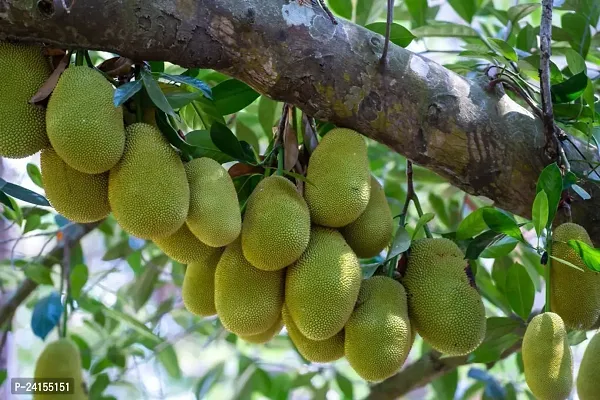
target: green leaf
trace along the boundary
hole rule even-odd
[[[587,86],[588,80],[585,72],[580,72],[567,80],[551,86],[552,99],[553,103],[567,103],[578,99],[584,92]]]
[[[578,185],[576,184],[574,184],[570,187],[584,200],[589,200],[591,197],[591,195],[584,189]]]
[[[14,205],[10,198],[4,193],[5,192],[0,191],[0,201],[6,208],[11,210],[14,211]]]
[[[561,171],[555,162],[545,167],[538,179],[536,187],[536,194],[543,190],[546,192],[548,199],[548,222],[546,227],[549,227],[553,221],[560,201],[563,184]]]
[[[511,307],[516,314],[520,316],[523,320],[527,320],[533,306],[535,294],[535,289],[532,281],[528,273],[524,267],[517,263],[515,263],[509,268],[506,283],[506,296]]]
[[[390,41],[395,44],[401,47],[405,48],[412,42],[415,37],[410,31],[401,25],[396,23],[393,23],[391,28]],[[387,24],[384,22],[376,22],[365,26],[365,28],[385,36],[386,28]]]
[[[201,80],[191,76],[183,75],[176,75],[166,74],[161,72],[158,76],[164,79],[172,81],[189,86],[200,91],[204,97],[212,100],[212,91],[209,85]]]
[[[411,239],[408,233],[404,227],[399,226],[397,230],[389,252],[387,256],[388,260],[406,251],[410,248],[411,243]]]
[[[520,241],[525,242],[521,232],[516,222],[510,217],[504,213],[494,208],[488,207],[483,208],[483,218],[488,227],[492,230],[499,233],[503,233]]]
[[[31,204],[43,206],[51,206],[47,199],[43,196],[30,190],[14,184],[5,181],[4,179],[0,178],[0,188],[5,194],[13,197],[20,200],[27,202]]]
[[[32,163],[28,163],[26,168],[27,170],[28,175],[34,184],[36,184],[38,187],[43,188],[43,185],[42,178],[40,170],[37,165]]]
[[[167,100],[173,109],[180,109],[191,103],[196,100],[197,100],[203,96],[200,92],[190,92],[186,90],[178,88],[166,91],[165,96]]]
[[[567,171],[563,177],[563,191],[570,188],[571,186],[577,182],[577,176],[571,171]]]
[[[489,44],[496,52],[500,54],[507,59],[511,61],[518,62],[518,57],[514,48],[507,43],[499,39],[493,38],[488,38]]]
[[[120,86],[116,89],[113,98],[113,103],[115,107],[119,107],[126,102],[142,89],[143,85],[142,79],[135,81],[131,81]]]
[[[247,142],[249,144],[258,152],[260,151],[260,147],[258,135],[251,129],[237,118],[235,128],[235,134],[238,140]]]
[[[535,54],[524,58],[518,61],[518,65],[521,70],[525,74],[530,78],[534,80],[539,81],[540,58],[539,54]],[[562,73],[556,64],[555,65],[551,60],[550,65],[550,76],[551,84],[555,84],[563,81],[563,77]],[[537,47],[537,41],[536,44]]]
[[[152,72],[163,72],[165,67],[164,62],[162,61],[148,61],[149,64]]]
[[[591,41],[591,31],[589,21],[582,15],[575,13],[566,13],[561,18],[561,27],[569,36],[569,45],[585,59],[587,56]]]
[[[431,213],[426,213],[421,216],[417,222],[417,223],[413,232],[412,239],[414,239],[419,230],[435,217],[435,214]]]
[[[92,352],[90,348],[86,341],[80,336],[75,334],[70,334],[69,336],[72,341],[78,346],[82,365],[83,369],[90,370]]]
[[[479,256],[481,258],[490,258],[494,259],[499,258],[506,256],[512,252],[516,247],[519,242],[511,237],[506,236],[501,239],[497,241],[493,244],[487,247],[483,250]]]
[[[146,303],[148,301],[154,290],[155,286],[162,271],[159,265],[157,265],[151,261],[150,263],[147,263],[144,270],[139,278],[135,280],[130,291],[130,294],[133,300],[134,309],[137,311],[141,309]]]
[[[126,257],[134,251],[130,248],[128,238],[123,239],[114,245],[108,248],[108,249],[102,258],[102,261],[110,261]]]
[[[600,272],[600,249],[596,249],[584,242],[579,240],[575,240],[571,239],[567,243],[580,257],[588,268],[593,271]]]
[[[40,264],[31,263],[24,266],[23,269],[25,276],[38,284],[43,285],[48,285],[52,286],[53,282],[51,277],[51,273],[50,269]]]
[[[588,82],[585,90],[582,96],[589,108],[593,108],[595,101],[595,91],[594,84],[592,80],[588,78]],[[596,126],[595,128],[600,130],[600,126]]]
[[[569,10],[574,11],[578,14],[584,16],[587,21],[589,21],[589,25],[593,26],[597,26],[600,16],[600,8],[596,0],[561,0],[560,5],[556,8],[563,10]]]
[[[568,332],[567,337],[568,342],[570,346],[575,346],[587,340],[587,336],[585,331],[582,331],[575,330]]]
[[[92,399],[99,398],[100,396],[108,386],[110,383],[110,379],[106,373],[101,373],[103,374],[98,375],[95,380],[91,386],[89,390],[89,397]]]
[[[363,279],[367,279],[373,276],[373,275],[382,264],[383,263],[377,262],[373,263],[365,264],[361,265],[362,275]]]
[[[41,219],[40,215],[36,214],[33,214],[26,217],[25,225],[23,231],[24,234],[34,230],[38,228],[41,224]]]
[[[261,96],[258,106],[258,118],[261,126],[267,138],[273,137],[273,127],[275,123],[275,118],[276,118],[278,102],[275,101],[265,96]]]
[[[246,84],[236,79],[229,79],[212,88],[213,99],[217,109],[222,115],[227,115],[235,113],[245,108],[260,96],[256,91]]]
[[[154,78],[152,74],[144,69],[142,69],[141,74],[143,84],[149,97],[152,101],[155,106],[166,114],[178,118],[175,112],[167,100],[165,96],[160,87]]]
[[[530,52],[537,47],[537,37],[533,28],[528,22],[519,32],[517,37],[516,46],[519,49],[528,52]]]
[[[489,317],[486,321],[486,331],[485,340],[489,341],[497,339],[502,337],[508,334],[516,332],[517,328],[523,327],[523,323],[513,318],[503,317]]]
[[[207,398],[209,393],[215,386],[220,380],[223,375],[225,366],[222,361],[214,366],[203,375],[199,380],[195,386],[195,395],[197,400],[203,400]]]
[[[468,239],[482,232],[487,229],[487,225],[483,219],[483,208],[479,208],[471,212],[465,219],[461,221],[456,232],[456,240],[463,240]]]
[[[472,260],[476,260],[480,255],[490,244],[499,240],[507,235],[497,233],[491,229],[480,234],[472,239],[469,243],[466,250],[465,254],[465,258]]]
[[[469,355],[468,360],[471,363],[491,363],[499,360],[503,352],[519,341],[519,336],[512,333],[504,335],[504,336],[484,341],[474,352]]]
[[[240,142],[227,126],[216,122],[211,126],[210,133],[210,137],[215,146],[222,152],[230,156],[239,161],[250,163],[255,163],[254,155],[245,151]]]
[[[436,21],[432,21],[426,25],[412,29],[412,34],[418,38],[429,37],[451,37],[474,38],[479,38],[479,36],[475,30],[468,26],[448,22]]]
[[[414,21],[413,28],[425,25],[426,21],[427,14],[428,8],[428,4],[427,0],[406,0],[405,3],[409,13],[413,21]]]
[[[583,272],[585,271],[581,268],[568,261],[565,260],[552,255],[549,255],[550,258],[559,262],[560,263],[564,264],[581,272]]]
[[[212,141],[210,132],[206,130],[197,130],[188,133],[186,136],[186,141],[195,148],[193,152],[194,158],[206,157],[211,158],[222,164],[228,162],[234,161],[236,159],[220,151],[218,147]]]
[[[81,291],[88,279],[88,267],[84,264],[78,264],[71,269],[70,278],[71,291],[71,295],[74,299],[78,299],[81,295]]]
[[[169,344],[159,352],[158,351],[157,357],[158,361],[162,364],[169,376],[174,379],[181,379],[181,371],[178,360],[177,354],[173,346]]]
[[[353,385],[351,381],[345,376],[341,374],[338,372],[336,372],[336,382],[342,393],[344,399],[348,399],[352,400],[354,398],[353,393]]]
[[[458,370],[454,369],[453,371],[440,377],[432,382],[432,388],[435,394],[435,398],[440,399],[454,399],[455,394],[458,384]]]
[[[356,0],[356,18],[355,22],[360,25],[364,26],[378,19],[386,9],[386,0]]]
[[[352,19],[352,11],[353,9],[352,4],[352,0],[328,0],[328,4],[330,9],[336,14],[348,20]]]
[[[532,208],[532,219],[537,236],[540,237],[544,228],[545,228],[548,222],[549,209],[548,202],[548,197],[545,191],[543,189],[538,192],[535,198]]]
[[[478,3],[474,0],[448,0],[448,1],[457,14],[466,21],[470,24],[474,16],[478,9]]]
[[[568,48],[563,50],[563,54],[565,55],[570,72],[574,75],[587,71],[587,67],[584,59],[579,53],[572,49]]]
[[[508,19],[515,23],[524,18],[531,13],[537,9],[541,5],[538,3],[528,3],[524,4],[520,4],[513,6],[508,9]]]

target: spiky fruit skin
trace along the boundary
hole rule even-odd
[[[123,113],[121,107],[115,107],[113,103],[114,89],[101,73],[85,66],[72,66],[63,72],[48,102],[46,117],[47,133],[53,148],[64,161],[73,168],[84,173],[93,174],[103,173],[114,167],[120,159],[123,154],[125,143],[125,133],[123,121]]]
[[[48,146],[49,142],[46,132],[45,121],[45,110],[28,102],[44,83],[50,75],[49,64],[42,54],[41,48],[33,46],[0,42],[0,74],[3,78],[3,83],[0,87],[0,146],[0,156],[11,158],[21,158],[29,156]]]
[[[353,130],[341,128],[335,128],[326,134],[311,156],[307,171],[307,179],[310,183],[305,186],[305,197],[310,211],[312,222],[322,226],[338,228],[348,225],[358,218],[365,210],[369,201],[370,189],[370,175],[366,144],[362,136]]]
[[[190,192],[184,167],[179,157],[157,128],[141,122],[127,127],[127,138],[125,151],[121,160],[109,173],[109,203],[117,221],[125,231],[139,238],[152,239],[168,236],[176,232],[185,222],[189,208]]]
[[[219,252],[218,248],[211,247],[203,243],[188,229],[187,225],[183,224],[173,235],[155,239],[154,242],[165,254],[176,261],[184,264],[188,264],[196,262],[200,262],[207,257]]]
[[[243,256],[240,238],[226,247],[226,248],[217,266],[215,277],[215,303],[218,316],[226,329],[240,336],[248,336],[263,333],[274,325],[280,316],[284,298],[284,270],[276,271],[263,271],[252,266]]]
[[[413,242],[405,274],[401,281],[407,292],[410,318],[416,329],[423,339],[435,349],[447,355],[465,355],[475,350],[484,339],[486,328],[485,309],[480,295],[467,274],[468,264],[458,246],[449,239],[423,239]]]
[[[309,245],[298,261],[287,269],[285,293],[287,306],[294,322],[302,334],[307,338],[318,341],[328,339],[341,331],[351,314],[357,299],[362,277],[359,261],[340,233],[336,230],[314,226],[311,232]]]
[[[344,356],[345,331],[342,330],[333,336],[325,340],[317,341],[306,338],[299,330],[292,318],[285,304],[282,311],[283,320],[287,330],[290,339],[300,354],[308,361],[322,363],[332,362],[341,358]]]
[[[552,255],[580,267],[584,271],[579,271],[554,259],[551,259],[550,279],[551,289],[551,310],[561,316],[567,328],[581,330],[589,330],[600,317],[600,273],[593,271],[586,267],[583,261],[579,256],[566,242],[572,239],[579,240],[593,246],[587,231],[581,226],[573,223],[564,223],[556,228],[553,233]]]
[[[383,189],[376,178],[372,177],[369,201],[366,209],[355,221],[342,229],[342,233],[346,241],[354,251],[359,258],[369,258],[378,255],[390,242],[392,238],[393,226],[393,218]]]
[[[563,400],[568,398],[573,386],[573,370],[571,349],[568,344],[565,326],[559,315],[551,312],[547,312],[533,317],[528,326],[523,339],[522,352],[525,380],[530,390],[537,398],[547,400]]]
[[[254,190],[248,200],[244,221],[242,225],[242,249],[247,260],[255,267],[264,270],[271,271],[278,270],[290,265],[300,257],[308,245],[310,234],[310,216],[307,204],[289,180],[281,176],[271,176],[261,181]]]
[[[406,294],[403,286],[398,282],[388,277],[382,276],[374,276],[362,282],[356,307],[346,325],[345,355],[352,368],[364,379],[368,381],[381,381],[395,374],[402,366],[408,355],[412,339]]]
[[[224,249],[215,248],[210,252],[207,252],[205,256],[202,260],[188,264],[186,270],[182,286],[182,297],[185,308],[190,312],[196,315],[204,317],[216,315],[215,298],[215,276],[216,268]]]
[[[187,224],[191,231],[204,243],[213,247],[222,247],[231,243],[239,236],[241,229],[241,215],[236,191],[232,180],[227,171],[217,162],[209,158],[200,158],[188,162],[185,166],[190,188],[190,207]]]
[[[88,223],[98,221],[106,217],[111,212],[108,200],[108,173],[92,175],[80,172],[70,167],[50,147],[41,151],[40,159],[42,179],[47,198],[56,211],[69,220],[79,223]]]
[[[587,345],[579,369],[577,380],[577,392],[580,400],[593,400],[597,399],[600,392],[600,333],[596,333]]]
[[[283,327],[283,322],[280,316],[275,324],[264,332],[258,334],[246,336],[238,336],[243,340],[249,343],[256,344],[264,344],[268,342],[280,332]]]
[[[33,396],[33,400],[59,400],[63,399],[78,400],[88,399],[84,391],[81,360],[78,347],[69,339],[62,338],[48,344],[37,359],[34,374],[34,378],[47,378],[64,379],[69,378],[74,380],[72,384],[73,394],[54,394],[35,392]]]

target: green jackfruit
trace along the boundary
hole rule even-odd
[[[184,277],[182,288],[182,297],[185,308],[190,312],[199,316],[211,316],[216,314],[215,299],[215,274],[217,265],[223,252],[223,249],[213,249],[213,251],[206,253],[206,255],[202,260],[188,264]]]
[[[114,167],[123,155],[125,143],[125,134],[122,109],[113,105],[114,88],[99,71],[83,66],[72,66],[63,72],[49,100],[46,115],[47,132],[52,146],[60,157],[71,167],[82,172],[92,174],[103,173]]]
[[[40,159],[42,179],[47,198],[56,211],[68,219],[78,223],[88,223],[98,221],[106,217],[110,212],[108,197],[108,173],[91,175],[80,172],[70,167],[50,147],[41,151]]]
[[[307,360],[312,362],[325,363],[337,360],[344,356],[344,342],[345,332],[343,329],[333,336],[325,340],[317,341],[306,338],[299,330],[292,319],[292,318],[285,304],[282,311],[283,320],[287,330],[290,339],[300,354]]]
[[[243,340],[250,343],[257,344],[263,344],[268,342],[280,332],[283,327],[283,322],[281,316],[274,325],[270,328],[264,332],[258,334],[246,336],[238,336]]]
[[[577,380],[577,392],[580,400],[596,400],[600,393],[600,333],[596,333],[587,345],[579,369]]]
[[[208,256],[218,253],[220,254],[218,248],[211,247],[201,242],[188,228],[184,223],[173,235],[155,239],[154,242],[166,255],[178,262],[185,264],[200,262]]]
[[[393,218],[383,189],[376,178],[372,177],[369,202],[364,212],[353,222],[349,225],[343,228],[342,232],[347,242],[359,258],[369,258],[378,255],[383,249],[387,247],[392,238],[393,226]]]
[[[551,291],[551,310],[561,316],[567,328],[586,330],[591,328],[600,316],[600,273],[588,269],[579,256],[566,242],[571,239],[580,240],[592,246],[591,238],[582,226],[572,223],[564,223],[555,229],[553,235],[552,255],[580,267],[584,271],[579,271],[554,259],[551,259],[550,279]]]
[[[146,239],[155,239],[173,234],[184,224],[188,212],[190,193],[184,167],[178,155],[156,127],[138,122],[127,127],[127,138],[125,151],[121,160],[109,173],[109,200],[114,216],[124,230],[132,235]]]
[[[278,270],[290,265],[300,257],[308,245],[310,234],[310,216],[307,205],[294,186],[288,179],[280,176],[271,176],[261,181],[254,190],[247,203],[247,207],[242,228],[242,246],[245,258],[256,268],[269,271]]]
[[[41,48],[33,46],[0,42],[0,72],[3,82],[0,86],[0,145],[0,156],[11,158],[21,158],[29,156],[48,146],[49,142],[46,132],[44,108],[30,104],[29,101],[44,83],[50,75],[49,64],[42,54]]]
[[[485,309],[480,295],[470,277],[470,268],[462,252],[455,243],[447,239],[424,239],[413,242],[405,274],[402,281],[407,292],[410,318],[416,329],[423,339],[435,349],[447,355],[465,355],[475,350],[484,339],[486,328]]]
[[[49,394],[38,392],[33,395],[33,400],[60,400],[64,399],[79,400],[83,400],[88,398],[84,391],[84,384],[82,374],[82,368],[79,349],[71,340],[63,338],[48,344],[37,359],[34,374],[34,378],[39,379],[43,378],[62,379],[74,379],[71,383],[73,392],[72,394]]]
[[[200,158],[188,162],[185,166],[190,188],[190,207],[187,224],[191,231],[204,243],[213,247],[222,247],[231,243],[239,236],[241,229],[241,215],[236,191],[232,180],[227,171],[217,162],[209,158]]]
[[[537,398],[545,400],[563,400],[568,398],[573,386],[573,370],[571,349],[568,344],[565,326],[559,315],[550,312],[537,315],[533,318],[528,326],[523,339],[522,352],[525,380],[530,390]]]
[[[274,325],[280,317],[284,298],[284,270],[276,271],[265,271],[255,268],[243,257],[240,238],[236,240],[227,246],[217,266],[215,277],[215,303],[218,315],[225,328],[234,333],[241,336],[248,336],[263,333]]]
[[[351,129],[336,128],[326,134],[311,156],[307,171],[307,179],[310,183],[305,186],[305,197],[311,214],[312,222],[319,225],[336,228],[345,226],[356,220],[365,210],[369,201],[370,191],[370,175],[366,144],[361,135]]]
[[[375,276],[362,282],[356,307],[346,325],[345,355],[352,368],[364,379],[368,381],[381,381],[395,374],[403,365],[408,355],[412,341],[406,294],[404,287],[399,282],[384,276]]]
[[[287,269],[285,293],[287,306],[295,324],[303,335],[310,339],[318,341],[328,339],[342,330],[352,312],[357,299],[362,277],[359,261],[338,231],[314,226],[312,230],[308,247],[296,263]]]

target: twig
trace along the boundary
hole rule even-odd
[[[406,171],[407,181],[407,195],[402,211],[400,218],[400,222],[401,226],[404,226],[409,207],[411,200],[415,205],[419,217],[422,217],[423,213],[418,197],[414,189],[413,176],[413,166],[412,161],[407,159]],[[431,232],[427,224],[423,224],[423,228],[427,237],[431,238],[432,236]]]
[[[545,148],[547,153],[554,155],[560,145],[555,130],[551,95],[550,78],[550,63],[551,51],[552,29],[552,22],[553,0],[542,0],[542,13],[540,29],[540,71],[539,69],[542,106],[542,118],[546,140]]]
[[[387,59],[389,48],[391,34],[391,30],[393,22],[394,8],[394,0],[387,0],[387,16],[386,25],[385,40],[382,55],[380,61],[381,66],[383,70],[387,64]]]
[[[537,117],[538,116],[541,120],[543,117],[542,110],[538,106],[522,88],[505,78],[500,77],[492,80],[489,84],[491,88],[500,83],[501,83],[513,91],[527,103]]]

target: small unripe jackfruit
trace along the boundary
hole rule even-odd
[[[222,247],[231,243],[239,236],[241,229],[241,215],[236,191],[232,179],[226,170],[215,160],[208,158],[199,158],[188,162],[185,166],[190,188],[190,207],[187,222],[188,228],[204,243],[213,247]]]
[[[566,242],[571,239],[580,240],[592,246],[591,238],[582,226],[572,223],[564,223],[555,229],[553,235],[552,255],[580,267],[583,271],[577,270],[554,259],[551,259],[550,279],[551,291],[551,309],[561,317],[568,328],[583,330],[590,329],[600,316],[600,273],[590,270],[579,256]]]
[[[216,314],[215,301],[215,271],[223,250],[219,248],[213,248],[202,260],[188,264],[184,277],[182,288],[182,298],[185,308],[190,312],[199,316],[211,316]]]
[[[600,393],[600,333],[596,333],[594,337],[588,343],[583,356],[579,369],[577,380],[577,392],[580,400],[593,400],[597,399]]]
[[[49,142],[46,132],[44,108],[28,103],[32,97],[46,81],[50,74],[49,64],[42,54],[41,48],[33,46],[0,42],[0,72],[3,82],[0,86],[0,156],[11,158],[21,158],[29,156],[48,146]]]
[[[123,154],[125,143],[125,134],[122,111],[121,107],[115,107],[113,102],[114,90],[112,86],[100,72],[85,66],[72,66],[63,72],[49,100],[46,115],[47,132],[52,146],[60,157],[71,167],[84,173],[95,174],[106,172],[117,164]]]
[[[254,190],[247,202],[247,207],[242,228],[242,246],[245,257],[254,267],[265,270],[278,270],[290,265],[299,258],[308,245],[310,233],[310,215],[306,203],[289,180],[280,176],[271,176],[261,181]]]
[[[341,331],[353,310],[357,299],[362,277],[359,261],[340,233],[336,230],[313,226],[308,247],[296,263],[287,269],[285,293],[287,306],[295,324],[304,336],[313,340],[326,340]]]
[[[484,339],[486,328],[485,309],[480,295],[470,277],[468,262],[464,259],[464,255],[455,243],[447,239],[422,239],[413,242],[405,274],[402,281],[407,292],[410,318],[416,329],[423,339],[435,349],[447,355],[465,355],[475,350]]]
[[[364,379],[370,381],[381,381],[395,374],[402,366],[408,355],[412,339],[405,288],[399,282],[384,276],[375,276],[362,282],[356,307],[346,325],[345,355],[352,368]]]
[[[525,380],[530,390],[537,398],[547,400],[563,400],[568,398],[572,388],[573,380],[573,370],[571,349],[568,344],[565,326],[559,315],[551,312],[547,312],[533,317],[528,326],[523,339],[522,352]]]
[[[256,335],[264,332],[273,326],[280,317],[284,298],[284,270],[274,271],[263,271],[252,266],[243,256],[239,238],[232,243],[227,246],[217,266],[215,277],[215,303],[218,315],[224,327],[235,334],[242,336]]]
[[[250,343],[257,344],[263,344],[268,342],[282,330],[283,324],[281,316],[274,325],[270,328],[264,332],[258,334],[246,336],[238,336],[243,340]]]
[[[157,128],[147,124],[137,123],[127,127],[127,138],[125,151],[121,160],[109,173],[109,200],[114,216],[124,230],[132,235],[146,239],[155,239],[173,234],[182,226],[186,219],[189,207],[190,193],[184,167],[179,157]]]
[[[217,248],[211,247],[201,242],[188,228],[184,223],[173,235],[155,239],[154,242],[167,256],[181,263],[186,264],[196,262],[200,262],[208,256],[219,252]]]
[[[41,151],[40,159],[42,179],[47,198],[56,211],[68,219],[78,223],[88,223],[98,221],[106,217],[110,212],[108,197],[108,173],[92,175],[80,172],[70,167],[50,147]]]
[[[84,384],[82,374],[82,368],[79,349],[70,339],[63,338],[48,344],[37,359],[34,374],[34,378],[39,379],[43,378],[62,379],[74,379],[71,383],[72,394],[56,393],[57,394],[44,393],[40,391],[35,392],[33,396],[33,400],[58,400],[62,399],[83,400],[88,398],[84,391]]]
[[[378,255],[391,241],[393,229],[393,218],[383,189],[376,178],[372,177],[369,202],[365,210],[354,222],[343,228],[342,232],[347,242],[359,258],[369,258]]]
[[[326,134],[311,156],[307,171],[307,178],[309,182],[305,187],[305,196],[311,215],[312,222],[319,225],[336,228],[346,226],[358,218],[365,210],[369,201],[370,191],[370,175],[366,144],[361,135],[351,129],[335,128]]]
[[[306,338],[299,330],[295,324],[285,304],[282,311],[283,320],[287,330],[290,339],[300,354],[307,360],[312,362],[325,363],[337,360],[344,356],[344,343],[345,331],[342,330],[333,336],[325,340],[317,341]]]

